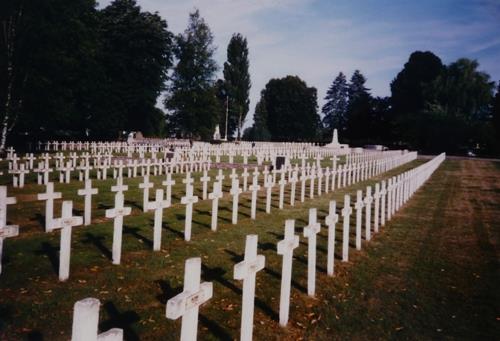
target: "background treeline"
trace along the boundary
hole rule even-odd
[[[143,12],[134,0],[116,0],[106,7],[98,10],[95,0],[5,0],[0,3],[0,19],[2,26],[0,51],[0,151],[7,144],[22,144],[40,139],[114,139],[129,131],[141,131],[147,136],[171,136],[207,140],[211,139],[215,126],[219,123],[222,136],[226,135],[227,114],[227,136],[255,140],[330,142],[333,128],[338,128],[342,142],[358,145],[378,143],[393,147],[404,147],[430,152],[464,153],[470,150],[490,155],[500,152],[500,101],[498,91],[488,75],[480,71],[476,61],[465,59],[446,65],[432,52],[414,52],[391,84],[391,97],[373,97],[365,85],[367,78],[358,70],[349,77],[341,73],[334,79],[325,97],[326,102],[319,113],[316,88],[309,86],[296,75],[272,79],[265,86],[255,107],[254,125],[241,132],[249,109],[249,52],[246,38],[235,32],[227,47],[227,61],[220,67],[214,60],[213,34],[197,9],[189,14],[188,25],[183,33],[175,35],[168,30],[167,22],[156,13]]]

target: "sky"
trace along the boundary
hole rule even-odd
[[[250,108],[244,127],[250,126],[253,121],[253,112],[261,91],[271,78],[279,78],[289,75],[297,75],[309,85],[317,88],[319,109],[323,105],[326,91],[340,70],[349,78],[354,70],[359,69],[367,78],[367,86],[374,96],[390,96],[390,84],[414,50],[431,51],[438,55],[446,65],[462,57],[477,59],[481,70],[489,73],[494,81],[500,81],[500,0],[421,0],[417,1],[397,0],[136,0],[144,11],[157,12],[167,21],[170,31],[176,34],[183,32],[187,26],[188,14],[197,7],[212,31],[217,49],[215,58],[220,67],[218,76],[222,78],[222,66],[227,57],[226,48],[233,33],[241,33],[248,41],[252,87],[250,93]],[[100,7],[106,6],[111,1],[100,1]]]

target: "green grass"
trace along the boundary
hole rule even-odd
[[[277,195],[273,194],[273,207],[270,216],[264,213],[264,191],[260,194],[256,221],[250,220],[250,194],[240,197],[239,224],[231,225],[231,199],[226,195],[220,203],[218,232],[210,231],[210,201],[202,201],[194,206],[192,242],[183,241],[184,207],[178,203],[184,187],[179,177],[175,177],[174,206],[165,210],[161,252],[152,252],[152,213],[142,213],[142,191],[138,189],[139,179],[125,179],[130,189],[125,193],[127,205],[133,207],[132,216],[125,217],[121,266],[111,265],[112,222],[103,220],[104,209],[113,204],[113,196],[108,191],[114,180],[94,181],[100,192],[93,199],[95,222],[89,227],[73,228],[70,280],[62,284],[57,279],[59,232],[44,233],[39,221],[43,220],[44,204],[29,196],[44,189],[31,183],[24,189],[9,189],[9,194],[18,197],[20,204],[9,208],[9,221],[21,225],[21,236],[4,241],[4,268],[0,280],[0,339],[67,340],[71,331],[72,307],[77,300],[87,297],[95,297],[101,300],[100,330],[116,327],[124,328],[126,340],[179,339],[180,322],[165,319],[165,301],[182,291],[184,262],[189,257],[201,256],[203,265],[202,279],[214,282],[214,297],[200,309],[199,339],[222,339],[239,338],[241,298],[241,283],[232,279],[234,264],[242,259],[246,234],[259,234],[259,253],[266,255],[266,268],[257,274],[257,283],[254,337],[258,339],[310,339],[442,338],[494,338],[499,335],[497,316],[499,303],[495,285],[499,284],[498,267],[498,225],[493,225],[500,212],[500,170],[489,162],[446,161],[430,180],[375,237],[358,252],[350,248],[350,263],[336,262],[336,277],[326,277],[326,228],[322,228],[318,241],[317,297],[306,296],[307,246],[302,234],[309,207],[317,207],[322,224],[331,198],[341,202],[345,193],[352,193],[374,182],[418,165],[422,161],[415,161],[374,179],[358,184],[281,210],[277,210]],[[276,242],[282,240],[285,219],[296,219],[296,231],[301,234],[301,244],[295,251],[289,328],[280,328],[277,323],[281,266],[281,257],[276,254]],[[64,199],[75,200],[75,210],[83,210],[82,198],[74,195],[82,185],[75,182],[69,185],[56,185],[56,190],[62,190]],[[158,187],[162,177],[152,178]],[[478,173],[484,175],[477,186]],[[229,189],[229,180],[226,176],[225,185]],[[337,236],[341,235],[338,223]]]

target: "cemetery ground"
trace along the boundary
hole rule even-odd
[[[326,230],[324,222],[330,199],[342,204],[344,193],[355,194],[356,190],[414,167],[424,161],[417,160],[370,179],[300,203],[278,210],[277,185],[273,191],[273,206],[270,215],[265,213],[265,191],[260,190],[256,220],[250,220],[250,193],[241,194],[238,225],[231,225],[230,179],[224,179],[224,197],[220,202],[218,231],[210,231],[211,200],[204,200],[194,205],[192,240],[186,243],[183,238],[185,206],[179,203],[184,190],[183,174],[174,177],[173,206],[164,210],[161,252],[152,251],[153,212],[142,213],[142,191],[137,187],[142,178],[124,179],[130,190],[125,193],[125,204],[132,207],[132,215],[124,218],[122,265],[111,264],[112,220],[104,219],[104,210],[113,206],[113,193],[108,191],[115,180],[92,181],[100,193],[93,198],[93,223],[73,229],[70,278],[64,284],[57,280],[59,231],[45,233],[43,229],[44,203],[35,198],[45,188],[30,181],[23,189],[9,187],[9,196],[15,196],[20,204],[9,208],[8,220],[20,226],[21,234],[4,242],[3,272],[0,278],[0,339],[66,340],[70,337],[73,303],[87,297],[97,297],[103,304],[100,311],[100,331],[114,327],[123,328],[126,340],[180,339],[180,320],[172,321],[165,317],[165,302],[182,291],[185,259],[192,257],[202,257],[202,280],[214,282],[214,297],[200,308],[198,339],[236,339],[240,330],[241,282],[233,280],[233,265],[243,259],[245,235],[259,234],[259,254],[266,255],[266,268],[257,273],[254,338],[258,340],[279,339],[334,339],[441,338],[496,339],[500,333],[500,306],[498,250],[500,238],[500,163],[470,160],[447,160],[388,223],[358,252],[351,244],[349,262],[343,264],[338,257],[340,250],[341,223],[337,223],[335,273],[334,278],[326,276]],[[302,240],[294,255],[289,326],[285,328],[278,326],[278,314],[282,259],[276,252],[276,243],[282,239],[285,219],[295,219],[296,232]],[[322,230],[318,239],[316,298],[307,297],[307,243],[302,233],[311,207],[317,207]],[[83,215],[83,199],[75,194],[84,185],[80,182],[62,185],[55,181],[56,191],[62,191],[64,199],[74,201],[76,214]],[[164,176],[150,177],[158,189]],[[353,243],[355,214],[351,218],[351,239]],[[55,206],[55,217],[60,215],[60,199]],[[199,183],[195,194],[202,196]],[[151,189],[150,200],[155,197]]]

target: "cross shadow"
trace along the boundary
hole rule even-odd
[[[125,234],[129,234],[135,237],[150,247],[154,246],[153,245],[153,242],[149,239],[138,233],[139,230],[140,232],[140,229],[135,227],[132,227],[124,225],[123,228],[123,233]]]
[[[236,286],[231,282],[224,277],[227,271],[220,267],[215,267],[211,268],[204,264],[202,265],[203,278],[207,281],[215,281],[236,293],[238,295],[242,295],[242,290]]]
[[[192,220],[193,225],[195,224],[199,226],[205,227],[206,228],[211,229],[211,228],[210,224],[194,220]]]
[[[110,260],[112,259],[112,254],[110,250],[101,242],[106,239],[105,237],[101,236],[97,236],[92,233],[88,232],[86,233],[85,234],[85,238],[87,238],[82,241],[84,244],[93,244],[104,256]]]
[[[274,251],[276,250],[276,245],[272,243],[267,242],[265,243],[260,243],[259,241],[258,245],[258,249],[262,250],[263,251],[271,250]]]
[[[264,268],[264,271],[268,274],[280,280],[281,280],[282,277],[281,274],[273,270],[268,268]],[[304,293],[307,293],[307,289],[296,281],[292,279],[291,282],[292,286],[296,288],[298,290]]]
[[[124,202],[125,207],[126,206],[131,206],[135,207],[140,210],[142,211],[143,209],[142,205],[140,205],[134,201],[126,200]]]
[[[174,288],[170,285],[170,283],[165,280],[160,279],[154,282],[159,285],[161,292],[162,293],[156,296],[156,297],[162,305],[165,305],[169,299],[182,292],[182,287]]]
[[[54,247],[51,243],[47,242],[42,242],[40,250],[35,251],[35,253],[39,255],[43,255],[47,256],[50,262],[55,273],[58,274],[59,272],[59,256],[58,258],[59,249],[58,247]]]
[[[204,215],[211,216],[211,213],[208,211],[203,210],[203,211],[199,209],[196,208],[192,211],[198,215]]]
[[[205,316],[203,314],[199,313],[198,317],[201,324],[205,326],[216,338],[218,340],[232,340],[231,336],[218,324],[215,321],[211,320]]]
[[[34,219],[31,220],[36,221],[37,221],[44,230],[45,230],[45,218],[42,214],[38,213],[36,213]]]
[[[164,223],[162,224],[162,228],[175,234],[182,239],[184,239],[184,233],[181,231],[176,230],[169,226],[168,224]]]
[[[117,309],[114,303],[109,301],[109,302],[104,303],[103,308],[108,313],[109,319],[100,323],[100,330],[106,331],[112,328],[119,328],[123,329],[124,335],[124,339],[128,341],[136,341],[140,340],[137,334],[131,325],[140,320],[140,318],[136,311],[126,311],[122,313]]]
[[[98,209],[109,209],[113,208],[113,206],[101,203],[100,202],[97,206]]]

